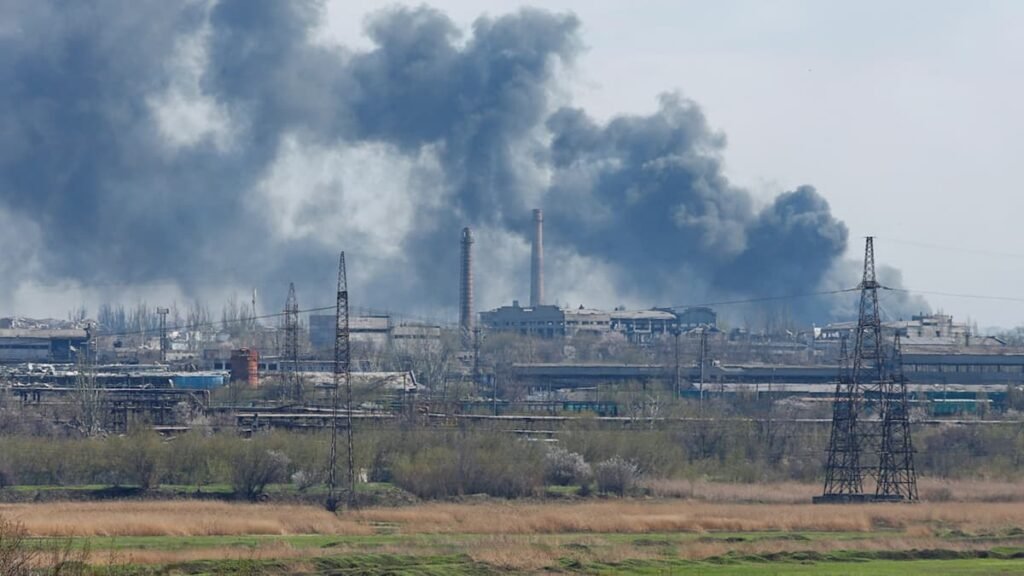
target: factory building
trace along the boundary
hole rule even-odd
[[[57,363],[75,362],[77,356],[77,352],[84,349],[89,339],[85,329],[50,329],[8,328],[0,330],[0,363],[52,362]]]
[[[480,314],[481,322],[491,330],[516,332],[520,335],[547,338],[561,337],[565,335],[565,312],[556,305],[544,305],[521,307],[517,299],[509,306],[505,306]]]
[[[942,393],[944,386],[962,386],[969,390],[974,386],[996,386],[1005,391],[1007,386],[1019,386],[1024,383],[1024,354],[943,354],[909,353],[903,355],[903,370],[909,384],[917,386],[934,386],[933,391]],[[602,382],[623,381],[639,381],[672,378],[672,365],[610,364],[555,364],[527,363],[512,365],[511,378],[537,382],[554,382],[560,387],[592,387]],[[832,394],[838,373],[835,365],[804,365],[728,364],[714,363],[703,370],[708,383],[793,385],[819,385],[821,394]],[[698,382],[701,372],[700,366],[689,364],[682,368],[682,378],[688,382]]]
[[[553,305],[522,307],[517,300],[510,306],[505,306],[480,314],[481,323],[490,330],[514,332],[524,336],[547,338],[571,337],[587,333],[599,336],[610,334],[620,334],[632,343],[646,344],[671,333],[680,326],[685,330],[701,326],[714,327],[716,320],[714,311],[704,308],[692,313],[690,308],[678,314],[667,310],[657,309],[633,311],[617,310],[609,312],[581,307],[562,309]],[[680,319],[685,317],[688,321],[705,320],[692,325],[683,325]]]
[[[713,328],[717,327],[717,314],[712,308],[700,306],[702,307],[690,307],[677,314],[679,328],[684,331],[688,331],[703,327]]]
[[[671,333],[678,325],[678,318],[674,313],[662,310],[646,310],[634,311],[618,310],[610,313],[610,330],[623,334],[629,342],[637,344],[647,344],[660,337]]]
[[[416,342],[440,342],[441,330],[440,326],[425,324],[400,324],[390,328],[390,341],[392,345],[403,343]]]
[[[349,320],[350,342],[361,343],[377,348],[382,348],[390,345],[429,341],[440,343],[441,326],[416,323],[405,323],[395,324],[389,315],[379,314],[377,315],[351,316]],[[336,319],[334,315],[311,315],[309,319],[309,336],[311,345],[315,351],[332,350],[334,346]]]
[[[712,309],[705,307],[688,308],[678,313],[670,309],[657,309],[630,311],[619,309],[611,312],[587,308],[562,308],[544,303],[543,212],[537,208],[533,212],[533,236],[531,252],[530,306],[524,307],[514,300],[511,305],[480,313],[480,322],[489,329],[548,339],[586,335],[604,336],[610,334],[619,334],[635,344],[646,344],[677,330],[691,330],[701,326],[716,327],[717,315]],[[468,260],[467,229],[464,233],[463,260]],[[465,276],[469,266],[463,265],[463,284],[471,283],[471,276]],[[461,307],[465,310],[467,289],[461,289]]]
[[[566,309],[562,311],[564,316],[564,335],[572,337],[578,335],[590,335],[599,336],[609,332],[611,323],[611,313],[604,311],[580,307],[576,309]]]
[[[927,349],[937,352],[958,350],[962,348],[999,348],[1006,344],[994,337],[973,335],[968,324],[954,322],[953,316],[944,314],[921,314],[912,316],[910,320],[898,320],[883,323],[883,328],[890,333],[899,332],[904,347]],[[852,338],[857,325],[855,321],[828,324],[821,328],[815,328],[815,339],[819,341],[838,341],[845,337]]]

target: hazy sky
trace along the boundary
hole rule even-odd
[[[618,2],[549,0],[542,7],[575,13],[581,19],[581,35],[588,49],[567,78],[574,102],[598,117],[654,111],[659,93],[676,90],[702,104],[712,126],[727,134],[726,166],[729,177],[763,200],[804,183],[815,185],[850,228],[852,257],[860,259],[861,237],[875,234],[878,261],[901,268],[906,286],[926,291],[1016,297],[1024,280],[1024,250],[1017,221],[1024,208],[1017,160],[1024,147],[1024,2],[881,2],[743,1],[721,2],[648,1]],[[927,296],[934,307],[984,326],[1024,324],[1024,303],[934,296]],[[363,17],[383,4],[333,0],[322,39],[355,47],[370,46],[362,31]],[[517,9],[522,1],[431,1],[467,31],[480,14],[498,15]]]
[[[104,302],[213,302],[258,291],[261,311],[278,310],[292,280],[304,307],[332,301],[337,250],[343,247],[352,259],[349,280],[358,305],[454,319],[457,299],[457,231],[471,225],[476,236],[476,303],[484,310],[528,295],[529,209],[546,210],[547,301],[564,305],[651,307],[853,287],[865,235],[875,235],[881,282],[916,289],[939,309],[986,327],[1024,325],[1023,248],[1018,249],[1015,155],[1021,150],[1024,2],[815,2],[547,1],[543,11],[520,11],[521,1],[440,0],[424,7],[348,1],[124,0],[0,2],[0,205],[0,314],[57,315],[83,302],[91,312]],[[823,322],[853,315],[854,297],[844,295],[720,309],[730,322],[754,326],[781,312],[801,322]],[[926,304],[891,291],[882,300],[891,317],[910,315]]]

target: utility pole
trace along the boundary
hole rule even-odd
[[[773,449],[774,440],[772,428],[773,424],[773,410],[774,404],[773,387],[775,376],[775,365],[772,368],[772,373],[768,383],[768,393],[767,400],[768,404],[767,411],[767,437],[769,452]]]
[[[169,312],[169,309],[164,307],[158,307],[156,311],[160,318],[160,359],[162,363],[166,363],[166,355],[168,344],[166,330],[166,317]]]
[[[497,371],[492,375],[492,408],[494,416],[498,416],[498,399],[497,388],[498,384]]]
[[[350,363],[349,302],[346,273],[345,256],[342,251],[339,260],[338,282],[336,304],[336,319],[334,373],[334,385],[332,391],[332,431],[331,438],[327,509],[336,512],[339,503],[337,493],[337,455],[338,413],[340,402],[340,389],[344,386],[346,398],[346,413],[348,456],[348,486],[347,501],[350,508],[354,508],[355,504],[354,448],[352,421],[352,397]]]
[[[705,373],[707,342],[707,326],[701,326],[700,339],[700,355],[699,378],[699,398],[698,411],[700,432],[699,439],[700,453],[702,458],[707,457],[706,446],[707,429],[708,423],[704,417],[704,393]]]
[[[674,373],[673,377],[674,397],[679,398],[681,397],[680,383],[680,339],[681,331],[680,327],[677,325],[670,330],[674,338]]]
[[[480,335],[480,327],[474,327],[472,331],[473,337],[472,375],[473,382],[474,386],[479,386],[480,382],[480,367],[479,363],[480,359],[480,346],[481,342]]]
[[[707,344],[707,327],[704,325],[701,329],[700,338],[700,355],[699,378],[699,412],[701,417],[703,417],[704,391]]]
[[[291,373],[292,395],[295,401],[302,401],[302,384],[298,372],[299,332],[298,307],[294,284],[290,282],[288,295],[284,311],[284,327],[285,337],[282,357],[291,363]]]

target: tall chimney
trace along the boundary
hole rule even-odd
[[[471,333],[474,328],[475,322],[473,307],[473,285],[472,252],[473,238],[470,228],[466,227],[462,231],[461,243],[460,298],[460,326],[464,332]]]
[[[532,247],[531,260],[531,289],[530,304],[532,308],[543,304],[544,298],[543,261],[543,214],[541,209],[534,209],[533,213],[535,229]]]

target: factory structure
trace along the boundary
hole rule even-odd
[[[391,315],[384,313],[372,313],[363,315],[354,315],[349,318],[349,329],[352,342],[364,344],[380,349],[397,346],[422,344],[439,345],[441,336],[441,326],[436,324],[409,322],[396,322]],[[334,345],[336,319],[334,315],[310,315],[309,320],[309,343],[314,353],[330,351]]]
[[[58,363],[73,362],[77,356],[77,351],[83,349],[87,345],[88,335],[85,329],[77,328],[47,329],[31,328],[0,328],[0,363],[21,362],[54,362]]]
[[[437,402],[438,391],[460,389],[459,411],[512,414],[545,411],[593,411],[605,417],[621,409],[606,393],[637,383],[668,388],[679,398],[752,393],[827,402],[834,391],[840,346],[857,328],[857,322],[837,322],[782,334],[720,329],[717,311],[707,307],[602,310],[585,306],[561,306],[549,303],[544,280],[544,213],[532,210],[529,300],[478,312],[474,288],[474,232],[466,226],[458,235],[458,274],[451,288],[458,296],[458,323],[425,322],[381,311],[355,311],[347,315],[345,335],[350,346],[350,382],[373,399],[360,404],[363,418],[415,413],[416,396]],[[147,421],[159,426],[179,426],[183,414],[211,413],[213,404],[233,406],[240,426],[256,427],[259,422],[325,424],[323,400],[335,377],[339,319],[334,313],[313,313],[301,319],[294,291],[290,289],[281,323],[257,322],[255,299],[245,316],[219,322],[167,323],[167,308],[155,308],[157,316],[119,330],[80,321],[0,319],[0,399],[43,410],[80,401],[83,386],[102,388],[110,430],[124,431],[130,422]],[[913,402],[935,413],[965,413],[1008,398],[1012,389],[1024,394],[1024,351],[993,337],[980,336],[948,314],[923,314],[880,324],[885,333],[902,337],[903,367]],[[480,344],[495,332],[545,340],[549,363],[514,363],[499,369]],[[498,379],[523,392],[502,399]],[[262,398],[257,411],[248,398]],[[437,406],[421,409],[436,416]]]
[[[584,336],[623,340],[642,347],[678,335],[711,334],[714,350],[698,362],[675,367],[659,364],[569,363],[515,364],[510,373],[514,381],[543,390],[559,389],[572,398],[575,390],[590,390],[605,384],[675,380],[678,393],[725,394],[763,390],[765,385],[775,395],[828,399],[833,393],[838,370],[832,360],[838,356],[841,340],[852,337],[858,322],[837,322],[799,332],[776,335],[754,335],[743,329],[719,332],[717,312],[708,307],[599,310],[583,306],[563,307],[546,303],[544,294],[543,211],[533,210],[529,306],[515,300],[510,304],[479,313],[479,325],[488,331],[513,333],[521,336],[552,340]],[[995,337],[974,335],[969,325],[955,322],[951,315],[921,313],[908,319],[882,323],[885,334],[899,334],[903,341],[905,375],[913,385],[913,396],[930,403],[934,411],[972,409],[980,402],[988,402],[1006,395],[1007,386],[1024,386],[1024,354]],[[461,244],[460,319],[464,329],[472,327],[472,234],[467,227]],[[769,362],[728,363],[713,356],[727,356],[730,349],[760,349]],[[987,395],[988,400],[976,400],[975,394]],[[786,362],[784,358],[798,358],[798,362]]]
[[[633,310],[617,309],[610,312],[582,307],[570,308],[542,304],[523,307],[516,300],[511,305],[480,313],[481,324],[491,331],[506,331],[525,336],[531,336],[549,339],[586,335],[598,337],[614,336],[618,335],[635,344],[648,344],[659,338],[672,335],[677,331],[689,331],[703,328],[714,329],[717,324],[717,315],[712,309],[705,307],[688,308],[678,312],[668,309]]]
[[[579,336],[608,337],[622,337],[631,343],[644,345],[664,336],[700,329],[714,329],[717,325],[717,314],[708,307],[695,307],[677,311],[669,309],[627,310],[620,308],[610,311],[599,310],[581,306],[574,308],[545,304],[544,277],[543,213],[540,208],[532,211],[533,233],[531,248],[530,306],[521,306],[517,299],[510,305],[479,313],[480,324],[489,331],[508,332],[524,336],[552,339]],[[475,321],[473,311],[472,233],[467,227],[463,232],[461,248],[460,307],[460,323],[464,329],[471,329]]]

